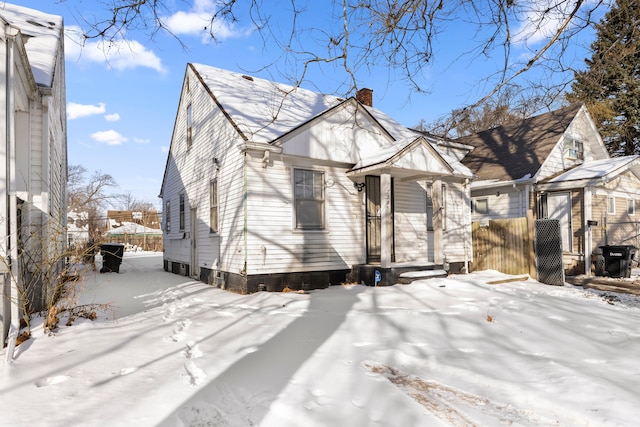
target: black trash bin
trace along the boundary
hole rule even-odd
[[[605,269],[609,277],[620,278],[629,278],[631,274],[632,262],[636,252],[637,248],[631,245],[608,245],[599,247],[603,250],[603,254],[605,261]]]
[[[101,273],[110,272],[114,272],[119,273],[119,268],[122,261],[123,256],[124,252],[124,244],[114,243],[109,243],[100,245],[100,253],[103,258],[103,266],[100,271]]]

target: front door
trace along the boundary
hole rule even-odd
[[[365,176],[366,200],[366,253],[367,263],[377,263],[381,262],[381,206],[381,189],[379,176]],[[393,183],[392,181],[391,208],[391,212],[392,218],[391,223],[393,228],[393,212],[394,208],[393,199]],[[395,259],[394,252],[394,242],[392,237],[392,241],[387,243],[391,244],[391,255],[393,261]],[[393,237],[393,229],[391,234]]]
[[[366,196],[366,229],[367,263],[377,263],[381,261],[381,220],[380,209],[381,207],[380,176],[366,176],[365,180]]]
[[[558,219],[560,223],[560,228],[562,243],[562,250],[565,252],[572,252],[572,241],[571,237],[572,233],[571,216],[571,196],[569,192],[556,192],[554,193],[548,193],[547,198],[548,219]]]
[[[191,276],[195,278],[199,278],[198,253],[197,236],[198,238],[197,227],[198,222],[197,219],[197,208],[192,208],[190,216],[190,237],[191,243],[190,247],[191,253],[190,268],[191,272]]]

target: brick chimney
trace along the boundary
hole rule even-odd
[[[362,88],[357,91],[356,95],[356,99],[361,103],[364,105],[372,107],[372,96],[373,90],[368,88]]]

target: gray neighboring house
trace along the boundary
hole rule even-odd
[[[0,164],[5,165],[0,171],[0,286],[3,297],[0,304],[0,333],[3,345],[12,344],[19,327],[22,303],[26,302],[38,311],[51,295],[49,291],[65,268],[62,256],[66,247],[66,192],[67,174],[66,101],[63,21],[62,17],[3,2],[0,6],[0,19],[3,24],[0,28],[0,91],[2,98],[0,105],[0,134],[5,136],[0,144]],[[29,290],[28,300],[23,297],[25,288]]]
[[[566,107],[514,123],[456,139],[457,142],[473,148],[462,160],[463,164],[476,174],[477,178],[471,185],[473,220],[485,223],[491,219],[525,217],[530,213],[534,219],[552,218],[560,221],[564,268],[568,274],[591,273],[592,254],[600,245],[640,244],[638,231],[640,214],[636,209],[640,195],[640,161],[637,156],[610,157],[597,129],[586,108],[581,105],[571,105]]]

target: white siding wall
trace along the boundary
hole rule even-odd
[[[243,208],[243,156],[238,146],[243,141],[190,70],[188,69],[177,114],[167,166],[163,190],[163,210],[168,199],[171,207],[170,220],[170,233],[165,232],[164,239],[165,259],[176,262],[191,263],[191,238],[197,238],[199,266],[240,273],[243,268],[243,229],[244,225]],[[209,184],[214,178],[218,178],[219,218],[219,234],[212,234],[209,230]],[[193,138],[191,148],[187,150],[186,139],[186,108],[190,102],[192,106],[193,116]],[[185,193],[185,222],[183,231],[179,227],[179,197],[180,193]],[[195,207],[198,213],[197,236],[191,236],[190,211]],[[214,159],[218,160],[218,165],[214,165]],[[187,81],[190,87],[187,91]]]
[[[474,209],[471,217],[472,221],[486,221],[496,219],[516,218],[526,216],[526,207],[525,192],[516,190],[511,187],[501,187],[489,190],[474,191],[472,200],[474,204]],[[488,210],[487,214],[480,214],[475,211],[476,201],[486,199],[488,204]]]
[[[345,174],[347,168],[329,163],[319,166],[317,161],[281,155],[272,156],[267,168],[263,167],[261,153],[252,153],[247,159],[249,190],[247,199],[248,237],[247,250],[248,274],[255,274],[328,270],[350,268],[352,264],[364,262],[364,192],[358,192]],[[321,231],[307,231],[295,230],[293,194],[293,172],[295,168],[324,171],[326,229]]]
[[[311,126],[304,127],[287,136],[286,140],[282,142],[283,153],[297,156],[356,164],[361,158],[375,154],[384,144],[389,142],[389,137],[381,133],[379,129],[373,126],[369,118],[360,113],[354,113],[350,103],[325,115]]]
[[[434,261],[433,252],[433,231],[427,231],[426,204],[426,194],[425,183],[409,182],[396,182],[394,186],[395,208],[395,246],[396,262],[408,262],[429,263]]]
[[[584,114],[580,112],[572,122],[564,134],[573,137],[583,142],[584,148],[584,160],[596,160],[609,157],[604,153],[604,149],[597,135]],[[565,150],[562,136],[541,168],[538,176],[538,180],[544,179],[561,171],[565,170],[582,163],[583,160],[569,159]]]
[[[446,185],[446,228],[443,232],[443,241],[442,250],[448,262],[464,262],[465,260],[472,261],[471,234],[470,195],[470,191],[469,186],[462,183],[448,182]]]

